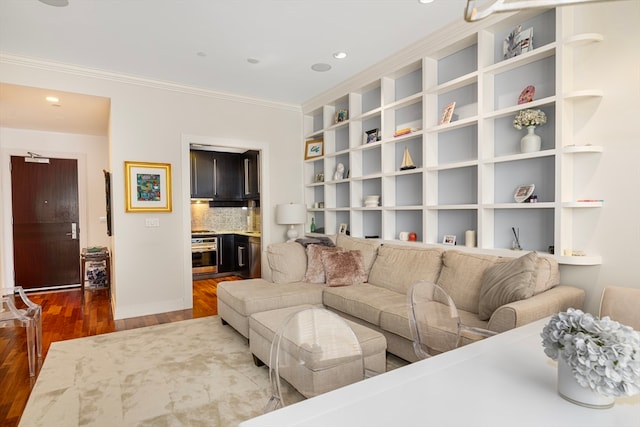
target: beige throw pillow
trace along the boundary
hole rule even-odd
[[[533,295],[536,282],[536,268],[538,257],[537,252],[531,252],[521,257],[507,262],[498,263],[486,269],[483,275],[478,309],[478,316],[480,320],[488,320],[496,309],[505,304],[524,299],[529,298]]]
[[[351,251],[323,251],[321,255],[324,267],[326,278],[326,282],[328,286],[344,286],[366,282],[366,276],[363,257],[361,251],[357,250]]]
[[[331,252],[344,251],[344,249],[336,247],[331,247],[313,244],[307,246],[306,250],[307,256],[307,267],[303,282],[322,284],[325,283],[325,271],[322,258],[322,253],[326,251]]]
[[[285,243],[278,243],[270,244],[267,248],[267,257],[271,273],[271,278],[274,283],[291,283],[303,280],[307,266],[307,257],[304,247],[297,243],[293,242],[287,242]]]

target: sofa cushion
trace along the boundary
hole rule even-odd
[[[306,247],[307,261],[306,272],[305,272],[303,281],[310,283],[320,284],[325,283],[326,279],[325,270],[322,257],[323,252],[331,252],[344,251],[343,248],[325,246],[321,245],[311,244]]]
[[[537,262],[535,286],[532,294],[536,295],[554,287],[560,284],[560,277],[559,266],[557,260],[547,257],[539,256]]]
[[[267,257],[271,271],[272,276],[271,278],[274,283],[289,283],[302,281],[306,272],[307,262],[307,257],[304,247],[297,243],[293,242],[280,243],[270,244],[267,248]]]
[[[354,251],[322,251],[322,261],[326,278],[327,285],[332,286],[344,286],[362,283],[366,281],[366,275],[364,269],[363,257],[361,251],[358,250]]]
[[[504,262],[500,262],[486,269],[481,284],[478,308],[478,317],[482,320],[488,320],[496,309],[501,306],[508,303],[532,297],[536,280],[536,276],[538,256],[536,252],[531,252],[523,256]]]
[[[322,292],[324,287],[319,285],[300,282],[281,284],[270,283],[263,279],[251,279],[247,280],[220,282],[217,288],[217,297],[238,313],[247,317],[254,313],[263,311],[304,304],[318,305],[322,303]]]
[[[369,283],[406,295],[408,290],[412,284],[420,280],[425,280],[435,283],[439,276],[442,264],[442,256],[443,250],[439,248],[431,248],[396,245],[389,245],[385,244],[378,249],[378,255],[369,275]]]
[[[338,311],[366,321],[377,326],[379,325],[381,312],[388,307],[402,303],[406,303],[406,296],[390,290],[371,285],[367,283],[338,287],[327,287],[323,288],[323,301],[324,305]]]
[[[362,254],[364,263],[364,267],[367,279],[373,264],[376,259],[378,250],[381,244],[380,240],[372,239],[355,238],[342,234],[338,234],[336,242],[336,246],[349,250],[360,250]]]
[[[478,306],[482,277],[486,269],[496,263],[498,257],[494,256],[469,253],[452,250],[446,250],[442,258],[443,260],[443,266],[437,284],[444,289],[453,300],[457,308],[478,314]]]

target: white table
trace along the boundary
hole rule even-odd
[[[544,354],[540,334],[548,318],[525,326],[449,352],[325,394],[241,423],[239,427],[290,426],[481,426],[537,426],[589,427],[620,426],[640,427],[640,396],[618,399],[612,409],[589,409],[570,403],[557,394],[557,364]]]

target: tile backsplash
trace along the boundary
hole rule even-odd
[[[260,231],[260,208],[255,207],[243,208],[211,208],[205,203],[200,204],[196,203],[191,205],[191,230],[198,230],[231,231]]]

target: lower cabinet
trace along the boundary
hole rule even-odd
[[[236,266],[235,259],[235,249],[234,244],[235,234],[223,234],[218,236],[219,237],[218,244],[218,273],[226,273],[235,271]]]
[[[250,277],[250,257],[249,238],[246,236],[236,235],[234,241],[235,253],[235,269],[241,277],[248,278]]]

